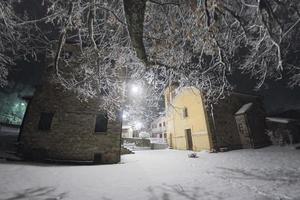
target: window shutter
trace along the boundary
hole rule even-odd
[[[39,130],[50,130],[51,128],[52,121],[54,114],[55,113],[50,113],[42,112],[40,116],[39,124],[38,126]]]
[[[96,117],[95,132],[107,132],[108,117],[106,113],[101,113],[103,114],[98,114]]]

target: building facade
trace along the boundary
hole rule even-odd
[[[177,149],[198,151],[225,148],[233,149],[244,148],[254,148],[268,144],[268,138],[264,133],[265,129],[264,120],[264,111],[260,97],[256,96],[234,93],[219,102],[215,105],[205,105],[205,99],[199,90],[193,87],[188,87],[178,90],[173,85],[165,90],[166,115],[167,127],[167,140],[171,148]],[[248,135],[254,143],[247,146],[240,130],[236,118],[236,114],[246,103],[252,103],[251,110],[254,114],[247,116],[247,121],[240,120],[239,122],[255,132],[255,136],[252,134]],[[251,120],[251,126],[248,124]]]
[[[41,86],[36,91],[28,106],[19,139],[20,145],[19,151],[26,159],[41,160],[72,161],[102,163],[116,163],[120,161],[121,133],[122,125],[121,116],[113,120],[107,116],[107,112],[101,108],[101,102],[103,99],[100,94],[97,98],[81,101],[77,98],[76,94],[71,91],[67,91],[59,84],[51,81],[51,75],[55,69],[48,67],[44,74],[44,81]],[[78,46],[74,45],[65,45],[64,50],[70,51],[74,57],[79,51]],[[51,61],[47,64],[51,65]],[[76,65],[71,66],[76,68]]]
[[[123,125],[122,128],[122,138],[133,138],[133,127],[129,125]]]
[[[167,135],[167,140],[170,148],[182,150],[195,150],[193,151],[209,150],[211,147],[209,133],[210,130],[207,122],[206,113],[200,92],[194,88],[187,88],[183,90],[176,92],[176,88],[167,88],[165,93],[166,109]]]
[[[164,115],[162,115],[160,116],[154,120],[153,121],[150,125],[150,135],[151,133],[150,137],[153,138],[166,138],[166,132],[167,128],[166,130],[167,124],[166,119]]]

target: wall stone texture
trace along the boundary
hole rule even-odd
[[[59,84],[51,82],[49,78],[53,71],[49,70],[45,72],[44,82],[36,91],[28,106],[22,128],[20,138],[20,144],[19,151],[25,158],[35,160],[46,160],[87,161],[101,163],[116,163],[120,161],[121,139],[122,122],[120,116],[113,120],[108,118],[107,132],[95,133],[96,115],[106,112],[100,108],[101,96],[87,101],[82,101],[77,98],[76,94],[71,91],[67,91]],[[53,113],[53,117],[50,130],[39,130],[39,125],[40,117],[42,112]],[[99,160],[94,160],[95,154]]]
[[[258,142],[253,147],[263,146],[268,144],[268,139],[264,133],[265,129],[265,125],[264,120],[265,116],[265,112],[263,107],[262,98],[258,96],[236,93],[231,93],[229,96],[222,100],[211,108],[207,107],[207,113],[209,126],[211,130],[211,134],[210,135],[214,150],[223,147],[227,147],[231,149],[238,149],[243,148],[243,146],[239,133],[235,117],[235,113],[244,105],[251,102],[253,103],[253,111],[251,111],[251,115],[248,117],[251,122],[251,128],[253,128],[253,137],[255,137],[255,142]]]

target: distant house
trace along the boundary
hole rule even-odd
[[[106,110],[100,108],[104,97],[100,95],[96,98],[85,101],[81,101],[77,98],[76,94],[71,91],[66,90],[60,85],[50,80],[54,72],[53,63],[52,59],[44,73],[44,81],[41,86],[36,91],[28,106],[19,138],[20,145],[19,150],[25,158],[36,160],[74,161],[83,162],[106,163],[116,163],[120,161],[121,133],[122,125],[121,118],[111,119],[108,116]],[[66,44],[63,50],[73,56],[79,56],[80,47],[75,44]],[[76,70],[76,63],[65,70]],[[63,70],[65,66],[62,64],[61,69]]]
[[[300,119],[296,119],[290,118],[280,117],[272,116],[270,117],[266,117],[266,122],[268,130],[272,131],[274,135],[273,136],[281,137],[284,140],[291,140],[290,143],[296,143],[300,142]]]
[[[133,127],[129,125],[123,125],[122,128],[122,138],[133,138]]]
[[[162,115],[158,117],[154,120],[153,121],[150,125],[151,138],[166,138],[166,129],[167,125],[165,116],[163,115]]]
[[[214,149],[218,150],[222,148],[236,149],[243,148],[255,148],[267,145],[269,142],[267,135],[265,135],[265,113],[263,108],[262,99],[258,96],[249,95],[237,93],[233,93],[215,105],[206,105],[205,99],[200,91],[194,87],[186,87],[178,90],[173,85],[165,90],[166,117],[167,125],[167,139],[170,147],[177,149],[184,149],[197,151],[204,150],[210,150]]]

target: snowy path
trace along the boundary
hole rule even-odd
[[[63,166],[40,164],[13,163],[0,161],[0,200],[56,200],[60,199],[79,200],[181,200],[221,200],[225,199],[236,200],[300,200],[300,151],[285,147],[269,147],[264,149],[252,150],[241,150],[224,153],[211,154],[204,152],[198,153],[199,158],[188,158],[188,151],[165,150],[135,152],[137,154],[123,156],[121,164],[96,166]]]

